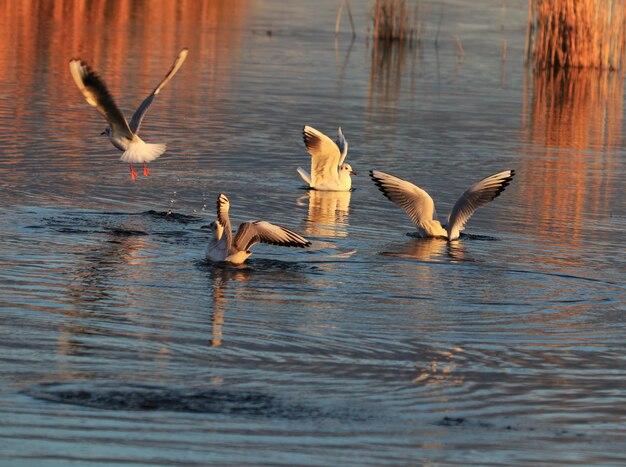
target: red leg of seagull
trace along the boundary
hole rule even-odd
[[[144,161],[143,166],[143,170],[144,176],[150,176],[150,172]]]
[[[135,181],[137,176],[137,175],[132,166],[132,163],[130,163],[130,173],[132,181]]]

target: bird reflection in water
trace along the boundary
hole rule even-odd
[[[226,312],[229,307],[237,309],[262,309],[275,310],[288,305],[289,299],[285,298],[284,291],[307,287],[308,278],[303,272],[308,271],[309,267],[296,262],[290,262],[272,259],[258,258],[242,265],[235,265],[228,263],[205,263],[210,270],[208,274],[209,290],[211,301],[211,318],[212,334],[210,344],[211,348],[222,346],[223,340]],[[255,284],[259,279],[267,289],[274,292],[261,295]],[[294,306],[301,307],[302,303],[300,295],[293,295]]]
[[[309,209],[305,227],[306,235],[324,237],[346,237],[347,235],[349,209],[351,192],[325,191],[309,190],[307,195],[303,196],[298,199],[298,204],[303,205],[308,197],[309,203]]]
[[[426,262],[430,262],[438,260],[442,260],[446,257],[454,261],[461,261],[465,259],[465,255],[463,242],[457,240],[451,241],[441,237],[428,237],[426,238],[413,238],[401,245],[393,245],[394,249],[382,252],[381,255],[388,256],[394,256],[411,258]]]
[[[228,281],[246,281],[250,273],[248,269],[243,267],[224,264],[225,265],[217,265],[213,267],[210,275],[212,282],[212,314],[211,318],[212,324],[212,337],[210,343],[210,347],[219,347],[222,343],[224,317],[228,299],[227,288]]]

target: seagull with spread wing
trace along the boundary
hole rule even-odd
[[[145,162],[155,161],[166,149],[166,144],[153,144],[145,143],[138,135],[141,123],[154,98],[176,73],[182,65],[188,55],[188,49],[183,48],[179,53],[172,67],[163,79],[154,89],[150,95],[142,102],[133,115],[130,124],[126,119],[115,103],[104,82],[85,62],[79,59],[72,59],[69,64],[72,77],[89,104],[95,107],[104,117],[110,126],[101,134],[106,134],[114,146],[124,152],[120,160],[130,164],[130,172],[132,180],[135,180],[137,175],[133,168],[132,163],[143,163],[143,170],[145,177],[150,174]]]
[[[275,225],[265,221],[249,221],[240,224],[237,233],[233,237],[229,214],[230,203],[226,195],[220,193],[217,198],[217,220],[208,225],[200,227],[212,230],[213,237],[206,250],[206,259],[215,262],[229,262],[235,264],[242,264],[251,254],[250,248],[257,243],[263,243],[281,246],[304,248],[310,246],[310,242],[301,236],[283,227]]]
[[[476,209],[485,205],[500,195],[509,184],[515,175],[515,170],[508,170],[491,175],[476,183],[466,190],[456,202],[448,218],[448,225],[444,227],[436,217],[434,201],[426,191],[409,182],[389,174],[375,170],[371,170],[370,177],[387,198],[405,210],[417,228],[420,237],[444,237],[451,241],[458,239],[467,222]]]
[[[312,189],[324,191],[349,191],[351,187],[351,175],[357,175],[349,164],[344,163],[348,149],[348,143],[339,127],[337,141],[333,142],[328,136],[309,126],[303,126],[303,137],[306,148],[311,157],[311,174],[307,172],[299,166],[297,171],[301,178]]]

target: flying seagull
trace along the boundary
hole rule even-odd
[[[145,177],[150,174],[145,162],[155,161],[166,149],[166,144],[153,144],[145,143],[138,135],[142,121],[154,98],[176,73],[182,65],[188,55],[188,48],[183,48],[179,53],[172,67],[163,79],[154,89],[150,95],[142,102],[133,115],[130,124],[126,119],[115,103],[104,82],[85,62],[79,59],[70,59],[69,66],[72,77],[89,104],[97,108],[107,121],[110,126],[101,134],[106,134],[114,146],[124,152],[119,160],[130,163],[130,172],[132,180],[136,179],[137,174],[133,169],[132,163],[143,163],[143,170]]]
[[[476,183],[466,190],[456,202],[448,218],[448,225],[444,227],[436,217],[434,201],[426,191],[409,182],[389,174],[375,170],[371,170],[369,175],[386,197],[406,211],[410,218],[416,226],[421,237],[444,237],[450,240],[458,239],[467,222],[476,209],[485,205],[500,195],[509,184],[515,175],[515,170],[508,170],[491,175]]]
[[[357,175],[349,164],[344,163],[348,149],[348,143],[339,127],[337,141],[333,142],[328,136],[309,126],[303,126],[303,137],[306,148],[311,157],[311,175],[299,166],[297,171],[301,178],[312,189],[324,191],[349,191],[351,187],[351,175]]]
[[[281,246],[304,248],[310,246],[310,242],[301,236],[283,227],[275,225],[265,221],[249,221],[240,224],[237,232],[233,238],[231,225],[229,217],[229,201],[226,195],[220,193],[217,198],[217,220],[200,228],[211,229],[213,236],[206,250],[206,257],[208,261],[219,262],[224,261],[236,264],[242,264],[251,254],[250,248],[257,243],[263,243]]]

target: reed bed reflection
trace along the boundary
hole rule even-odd
[[[529,108],[523,115],[529,115],[530,121],[524,123],[524,136],[537,153],[526,155],[523,172],[533,175],[520,180],[522,197],[533,212],[527,215],[535,217],[536,234],[569,241],[580,241],[581,230],[593,214],[606,210],[616,181],[613,177],[618,161],[618,152],[622,143],[623,87],[624,78],[622,73],[612,73],[589,69],[559,69],[537,71],[532,78],[532,96],[525,99]]]
[[[49,174],[52,178],[63,177],[63,185],[77,193],[90,187],[90,178],[75,176],[84,168],[102,161],[115,160],[119,157],[99,134],[106,126],[99,116],[82,101],[71,81],[67,63],[72,57],[79,57],[87,61],[102,76],[121,109],[129,114],[153,88],[163,69],[167,69],[173,53],[185,46],[192,50],[185,71],[184,79],[170,87],[155,104],[158,108],[144,129],[146,135],[158,133],[164,135],[163,139],[172,141],[174,135],[181,136],[171,128],[182,125],[179,118],[173,121],[166,116],[181,113],[182,102],[203,102],[207,105],[219,105],[215,93],[229,89],[229,76],[240,48],[242,24],[246,14],[251,13],[244,0],[188,1],[173,2],[158,0],[148,2],[129,0],[61,0],[53,2],[40,0],[11,1],[0,0],[0,16],[14,20],[0,22],[0,37],[12,39],[0,41],[0,82],[19,83],[13,90],[11,103],[1,104],[0,115],[10,123],[12,134],[0,135],[5,156],[0,171],[16,166],[30,170],[11,174],[17,185],[29,185],[34,170],[46,154],[54,154],[55,147],[64,147],[65,157],[47,161],[47,167],[54,166],[61,170]],[[191,121],[199,119],[203,109],[198,105],[185,107],[185,117]],[[55,96],[64,106],[49,106],[49,96]],[[82,112],[72,112],[72,107],[80,107]],[[220,114],[220,109],[215,107],[213,114]],[[206,73],[202,74],[198,73],[200,66]],[[94,126],[97,120],[103,126]]]

